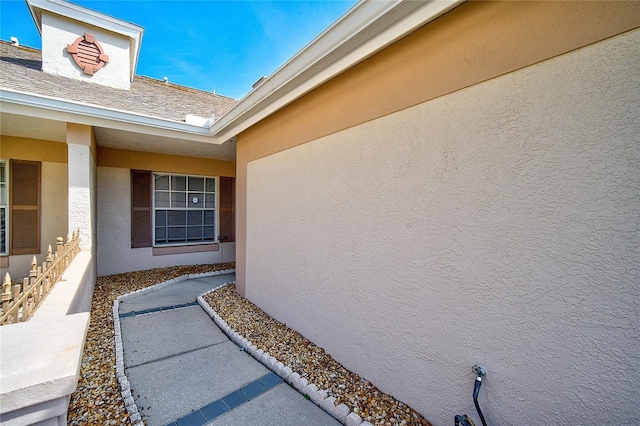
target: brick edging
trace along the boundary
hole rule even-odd
[[[335,405],[335,397],[329,397],[327,390],[319,390],[315,384],[311,384],[297,373],[293,372],[291,368],[285,365],[272,356],[260,349],[250,341],[228,325],[204,299],[204,296],[225,286],[235,284],[233,283],[226,283],[208,291],[197,297],[197,301],[213,320],[230,339],[257,360],[279,376],[286,382],[290,384],[300,393],[308,396],[310,400],[341,423],[347,426],[374,426],[369,422],[363,421],[359,415],[351,411],[347,405],[343,404]]]
[[[123,401],[130,420],[131,424],[137,426],[144,426],[138,407],[132,394],[129,381],[125,373],[123,349],[119,311],[119,306],[121,302],[135,295],[139,295],[144,294],[150,291],[159,289],[184,281],[197,278],[235,273],[235,269],[227,269],[223,270],[196,274],[189,274],[180,276],[167,281],[118,296],[114,301],[113,306],[115,352],[116,364],[115,362],[116,375],[120,388]]]

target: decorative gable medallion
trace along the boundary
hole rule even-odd
[[[101,46],[92,34],[86,33],[82,37],[78,37],[73,44],[67,46],[67,52],[72,55],[73,58],[76,63],[83,71],[86,75],[92,75],[99,70],[109,61],[109,57],[104,52]]]

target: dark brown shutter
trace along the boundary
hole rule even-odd
[[[40,196],[41,162],[12,160],[10,171],[10,221],[11,225],[10,236],[10,254],[14,255],[27,254],[40,254]]]
[[[152,246],[152,231],[151,226],[152,222],[151,218],[152,210],[152,171],[131,170],[131,248],[149,247]]]
[[[220,192],[219,223],[219,232],[220,240],[223,242],[235,241],[235,226],[234,207],[235,201],[234,197],[235,193],[235,178],[231,177],[220,177],[220,181],[219,188]]]

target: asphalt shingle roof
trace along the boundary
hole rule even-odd
[[[136,76],[129,90],[123,90],[49,74],[42,71],[41,52],[36,49],[14,45],[5,41],[0,41],[0,87],[48,96],[131,112],[174,121],[183,121],[187,113],[207,118],[214,114],[217,120],[239,101],[228,97],[165,82],[142,76]]]

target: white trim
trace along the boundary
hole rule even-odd
[[[217,121],[200,126],[77,102],[7,89],[0,89],[0,98],[2,111],[62,121],[70,121],[83,124],[220,145],[232,139],[245,130],[319,86],[354,66],[413,31],[451,10],[466,0],[384,1],[362,0],[276,71],[266,81],[251,92]],[[60,0],[27,0],[31,12],[38,8],[55,11],[63,10],[72,15],[88,14],[100,20],[102,26],[120,24],[124,27],[141,28],[89,10]]]
[[[128,131],[213,144],[221,144],[217,138],[211,138],[209,129],[205,126],[199,126],[125,111],[78,102],[13,90],[0,87],[0,108],[3,112],[55,120]]]
[[[42,34],[42,10],[59,15],[123,35],[131,39],[131,63],[130,76],[132,82],[134,78],[144,30],[144,28],[138,25],[112,17],[108,15],[62,0],[26,0],[28,7],[39,33]]]
[[[199,175],[164,172],[158,172],[152,171],[152,186],[151,190],[152,194],[152,248],[176,247],[196,245],[219,244],[218,238],[219,232],[218,226],[219,218],[218,219],[219,211],[218,205],[219,189],[219,176]],[[216,234],[213,240],[207,241],[180,242],[160,244],[156,243],[156,210],[186,211],[214,211],[214,230]],[[186,178],[186,191],[187,196],[189,192],[189,178],[201,178],[205,179],[205,186],[203,192],[203,205],[206,205],[206,194],[211,193],[206,190],[206,179],[214,179],[214,208],[208,208],[204,207],[195,209],[170,207],[156,207],[156,176],[169,176],[169,188],[167,191],[169,194],[169,200],[171,200],[171,177],[176,176],[181,176]],[[166,190],[158,190],[163,192]],[[186,200],[188,205],[189,200]]]
[[[392,1],[372,1],[362,0],[288,61],[215,123],[211,129],[211,134],[224,141],[228,140],[317,87],[354,66],[413,31],[442,15],[466,0]]]

